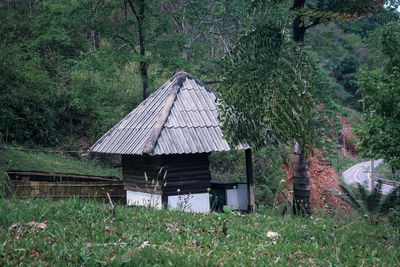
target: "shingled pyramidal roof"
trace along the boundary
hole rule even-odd
[[[151,155],[174,154],[203,153],[215,151],[227,151],[231,149],[223,137],[218,119],[218,108],[216,104],[216,92],[200,81],[189,74],[184,72],[179,72],[168,81],[105,134],[89,149],[94,152],[117,154]],[[237,149],[244,149],[248,146],[239,145]]]

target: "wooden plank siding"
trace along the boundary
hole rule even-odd
[[[148,156],[126,155],[122,155],[122,166],[124,187],[126,191],[127,190],[143,192],[148,193],[153,193],[162,194],[162,186],[165,170],[162,166],[162,161],[160,156]]]
[[[125,189],[135,191],[151,193],[162,193],[164,198],[173,195],[177,195],[195,193],[205,193],[210,186],[211,174],[209,168],[209,153],[197,153],[195,154],[179,154],[156,156],[152,156],[122,155],[122,160],[124,183]],[[145,178],[144,172],[146,172],[147,180]]]
[[[114,177],[104,177],[81,175],[54,173],[33,172],[21,171],[9,171],[5,173],[5,192],[7,197],[14,195],[22,199],[33,198],[44,198],[48,197],[54,200],[76,196],[82,198],[92,198],[94,197],[108,201],[107,196],[107,192],[114,201],[121,202],[125,202],[125,194],[122,181]]]
[[[196,154],[187,154],[167,155],[163,156],[163,162],[167,167],[166,184],[164,185],[163,192],[165,196],[194,193],[205,193],[210,186],[211,174],[209,168],[209,153],[198,153]]]

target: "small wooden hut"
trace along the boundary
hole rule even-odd
[[[91,152],[117,154],[122,155],[122,163],[124,187],[127,192],[127,204],[148,205],[159,207],[166,205],[176,208],[201,212],[206,212],[210,210],[210,184],[211,176],[209,168],[209,154],[214,151],[227,151],[231,149],[227,142],[223,137],[218,119],[218,108],[216,102],[216,92],[202,82],[185,72],[179,72],[168,81],[105,134],[91,148]],[[251,150],[245,145],[239,145],[237,149],[246,149],[248,193],[245,197],[246,204],[251,211],[254,205],[253,187],[251,163]]]

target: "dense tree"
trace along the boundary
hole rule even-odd
[[[359,78],[360,92],[364,95],[363,99],[365,110],[365,114],[359,128],[358,135],[361,141],[360,148],[365,152],[366,156],[377,159],[382,158],[396,169],[400,169],[400,69],[400,29],[398,24],[394,24],[387,28],[382,37],[382,49],[387,58],[385,63],[383,72],[363,70]]]
[[[85,32],[78,29],[76,33],[71,31],[80,22],[64,18],[74,15],[76,6],[66,6],[44,2],[38,6],[22,2],[10,2],[6,4],[1,3],[0,14],[4,23],[0,24],[0,37],[2,41],[0,45],[1,79],[1,102],[2,102],[0,131],[4,141],[16,141],[22,143],[39,143],[43,144],[54,143],[60,136],[60,132],[56,129],[63,123],[64,105],[66,92],[61,85],[66,77],[65,72],[68,67],[64,59],[76,57],[85,47]]]
[[[295,213],[310,214],[310,192],[308,168],[306,164],[305,153],[309,152],[314,139],[312,124],[312,102],[309,79],[310,69],[303,46],[306,30],[314,26],[328,21],[340,21],[367,16],[383,6],[384,1],[317,1],[295,0],[293,1],[256,1],[250,10],[251,14],[247,32],[239,39],[226,64],[224,85],[221,91],[225,106],[223,108],[224,130],[233,136],[231,142],[247,141],[257,147],[263,146],[264,142],[274,141],[284,143],[296,141],[295,152],[293,186],[294,192],[293,205]],[[291,38],[286,34],[291,33]]]
[[[386,24],[392,21],[398,21],[398,17],[397,12],[393,9],[382,9],[380,12],[362,19],[333,23],[322,24],[309,29],[306,33],[305,41],[307,53],[315,53],[321,65],[326,71],[328,75],[335,79],[336,84],[333,88],[332,95],[337,103],[362,112],[362,107],[359,101],[361,96],[357,91],[358,87],[356,78],[360,68],[381,70],[383,65],[383,60],[384,56],[380,50],[376,40],[381,35],[382,29]]]
[[[115,123],[152,91],[157,88],[177,70],[188,70],[209,80],[216,61],[223,55],[227,44],[235,36],[229,32],[239,23],[241,1],[215,1],[139,1],[99,0],[35,1],[26,0],[22,1],[0,1],[0,14],[2,21],[0,28],[1,93],[2,106],[0,128],[2,142],[12,142],[37,144],[49,146],[75,143],[76,139],[93,140]]]

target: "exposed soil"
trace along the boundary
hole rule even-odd
[[[314,155],[309,158],[310,163],[309,165],[310,179],[311,201],[311,206],[312,210],[318,210],[322,209],[327,210],[340,210],[345,212],[349,212],[352,209],[350,205],[338,197],[335,196],[324,189],[327,188],[334,188],[339,189],[339,185],[338,180],[339,176],[333,168],[329,166],[325,159],[324,159],[320,150],[314,148]],[[286,176],[287,177],[286,181],[290,186],[292,182],[293,172],[293,166],[285,166]]]
[[[318,149],[314,149],[314,156],[309,157],[310,188],[311,192],[311,208],[314,210],[318,209],[331,210],[333,209],[348,212],[353,208],[348,203],[328,192],[325,188],[330,189],[334,188],[339,189],[339,176],[336,172],[333,167],[331,167],[323,156],[323,152]],[[353,157],[358,156],[360,152],[356,150],[357,144],[358,144],[356,136],[353,131],[353,124],[357,121],[344,117],[340,117],[339,119],[342,125],[342,129],[338,132],[338,140],[340,145],[342,145],[342,155]],[[284,165],[284,167],[286,174],[286,183],[290,186],[292,185],[293,169],[292,163]]]

